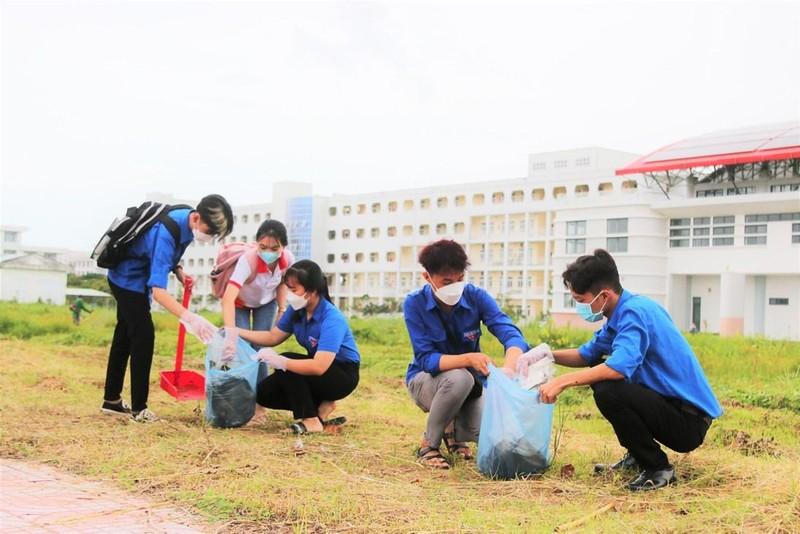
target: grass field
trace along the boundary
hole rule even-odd
[[[162,500],[187,505],[228,531],[344,531],[369,532],[450,531],[551,532],[555,529],[591,532],[800,532],[800,344],[751,338],[722,339],[708,334],[689,337],[726,412],[710,429],[705,445],[688,455],[670,453],[681,483],[662,491],[635,496],[622,489],[625,479],[591,477],[592,463],[616,459],[622,452],[608,424],[599,415],[587,389],[568,390],[558,401],[554,433],[560,438],[553,467],[541,478],[502,482],[484,479],[472,463],[458,462],[450,472],[434,472],[415,463],[413,454],[424,425],[424,415],[414,406],[403,387],[403,377],[411,352],[402,319],[354,319],[351,323],[363,356],[361,385],[336,411],[350,419],[341,434],[304,437],[305,456],[294,456],[295,438],[281,432],[290,420],[289,412],[270,412],[264,425],[221,431],[204,425],[200,402],[177,403],[158,388],[157,371],[171,368],[178,323],[172,317],[155,315],[157,337],[150,406],[165,420],[153,425],[135,425],[99,414],[108,345],[114,323],[113,312],[100,309],[75,328],[65,307],[1,303],[0,308],[0,452],[2,456],[43,462]],[[533,326],[523,329],[529,342],[547,341],[555,348],[573,347],[588,337],[584,332]],[[188,365],[201,370],[203,347],[192,338],[187,345]],[[493,341],[482,347],[499,362],[501,347]]]

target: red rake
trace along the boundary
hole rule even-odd
[[[174,371],[160,371],[160,384],[162,389],[179,401],[184,400],[200,400],[205,399],[205,376],[193,370],[183,371],[182,366],[186,332],[185,326],[180,322],[178,337]],[[184,288],[183,303],[183,307],[188,309],[191,296],[191,288]]]

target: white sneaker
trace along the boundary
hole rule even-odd
[[[131,419],[136,422],[143,423],[150,423],[155,422],[160,420],[158,416],[153,412],[146,408],[136,413],[131,413]]]

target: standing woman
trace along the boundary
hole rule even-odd
[[[237,329],[269,331],[277,319],[280,319],[286,308],[286,287],[282,282],[283,273],[294,263],[294,256],[286,247],[288,243],[287,232],[284,224],[276,220],[266,220],[260,226],[256,235],[257,249],[241,255],[229,280],[222,299],[223,318],[225,329],[225,342],[224,358],[229,359],[234,358],[238,336]],[[256,273],[253,278],[251,259],[248,254],[256,255]]]
[[[291,308],[271,331],[265,332],[243,330],[239,333],[244,339],[263,346],[272,347],[280,344],[294,334],[297,342],[306,350],[307,354],[286,352],[279,354],[268,348],[262,349],[258,356],[276,371],[258,383],[257,402],[265,407],[292,411],[297,422],[290,426],[295,433],[321,432],[324,424],[342,424],[345,418],[325,422],[336,406],[335,401],[345,398],[356,388],[359,380],[360,355],[351,331],[344,316],[330,300],[327,283],[320,267],[311,260],[301,260],[288,269],[284,276],[289,304]]]

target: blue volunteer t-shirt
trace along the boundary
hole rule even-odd
[[[578,349],[580,355],[590,364],[599,363],[604,355],[608,356],[604,363],[624,376],[626,381],[639,384],[667,397],[677,398],[690,404],[715,419],[722,414],[722,410],[689,343],[675,325],[666,310],[650,298],[624,290],[608,322],[596,332],[593,338]]]
[[[313,357],[317,351],[331,352],[335,354],[335,360],[341,363],[360,363],[360,355],[352,333],[346,319],[339,309],[326,299],[322,298],[309,319],[305,309],[297,310],[291,310],[283,314],[277,326],[281,331],[295,335],[297,342],[307,350],[309,355]]]
[[[516,346],[524,352],[530,349],[519,329],[513,322],[499,307],[496,302],[487,291],[472,284],[467,283],[461,298],[448,315],[442,312],[435,301],[432,288],[427,284],[423,287],[410,293],[404,301],[404,316],[414,353],[406,375],[406,384],[419,372],[426,372],[434,376],[440,373],[439,362],[443,354],[454,355],[480,351],[481,322],[483,322],[492,334],[503,344],[505,350]]]
[[[169,212],[168,216],[175,220],[180,230],[180,242],[176,244],[172,235],[162,223],[158,222],[132,242],[126,251],[126,258],[117,265],[108,271],[108,278],[110,282],[124,289],[140,293],[149,293],[153,287],[166,289],[170,271],[177,266],[187,247],[193,240],[193,235],[189,227],[189,214],[193,211],[189,209],[177,209]]]

